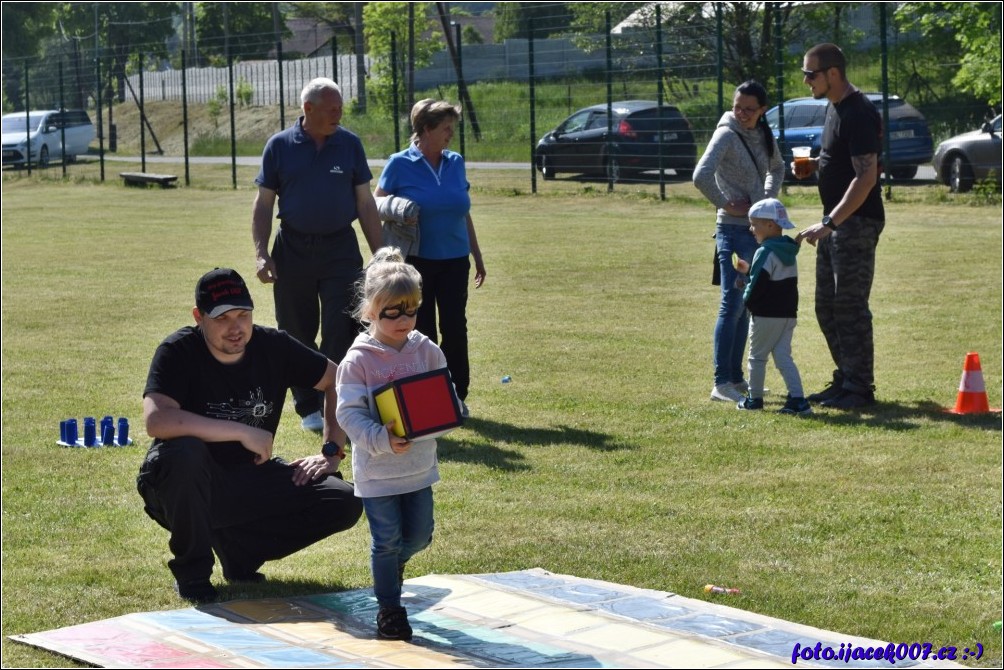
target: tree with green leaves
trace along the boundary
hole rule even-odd
[[[55,26],[53,19],[55,7],[52,3],[33,3],[20,2],[3,4],[2,38],[3,52],[3,76],[4,112],[23,109],[23,87],[24,65],[27,60],[35,57],[40,53],[43,40],[54,34]]]
[[[196,7],[196,28],[199,40],[199,50],[204,55],[208,55],[216,64],[226,64],[227,48],[234,60],[267,59],[276,42],[273,2],[199,2]],[[282,12],[278,16],[280,30],[283,36],[289,35]]]
[[[406,87],[409,23],[408,2],[373,2],[366,4],[363,10],[364,31],[372,63],[370,90],[378,106],[386,110],[393,109],[393,78],[396,72],[398,84],[398,106],[406,114]],[[415,22],[413,29],[415,38],[413,67],[422,67],[430,63],[433,55],[442,49],[442,35],[437,29],[437,16],[432,2],[413,3]],[[395,39],[396,52],[392,52],[392,34]]]
[[[952,82],[958,89],[971,94],[989,105],[999,108],[1002,101],[1002,35],[1001,4],[996,2],[926,2],[922,3],[906,3],[896,11],[895,20],[903,30],[917,29],[925,39],[925,48],[936,48],[940,45],[956,56],[952,64]]]
[[[495,42],[500,43],[509,38],[528,38],[531,22],[534,29],[534,38],[541,39],[567,32],[570,28],[572,16],[568,6],[576,3],[556,2],[498,2],[493,10],[496,20],[494,30]]]

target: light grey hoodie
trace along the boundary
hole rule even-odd
[[[387,429],[381,423],[372,392],[393,380],[447,367],[445,357],[439,347],[419,331],[412,331],[400,352],[366,333],[359,334],[339,365],[336,378],[337,398],[336,418],[351,440],[353,480],[357,497],[377,497],[418,491],[439,481],[436,439],[431,438],[416,438],[409,450],[401,455],[391,451]]]
[[[729,215],[723,208],[729,201],[745,201],[751,204],[765,198],[776,197],[783,181],[784,165],[776,140],[772,139],[774,150],[774,157],[768,157],[762,130],[758,126],[750,130],[744,129],[730,110],[722,116],[710,141],[694,172],[693,179],[696,186],[708,200],[718,208],[717,223],[749,227],[748,218]],[[737,133],[742,135],[756,159],[756,167],[744,146]]]

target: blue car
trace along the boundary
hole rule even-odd
[[[888,96],[889,121],[888,134],[891,159],[886,167],[893,179],[911,179],[916,175],[919,165],[929,163],[933,156],[933,141],[925,119],[922,114],[911,105],[897,96]],[[813,157],[819,155],[828,100],[807,97],[788,100],[784,104],[785,129],[784,138],[788,143],[782,142],[779,119],[779,107],[774,107],[767,112],[766,119],[780,145],[787,170],[792,160],[791,149],[796,146],[809,146]],[[867,97],[882,111],[882,93],[866,93]]]

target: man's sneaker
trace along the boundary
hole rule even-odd
[[[812,409],[807,400],[803,397],[794,397],[788,396],[784,406],[777,412],[783,414],[804,416],[812,414]]]
[[[732,383],[727,383],[714,386],[711,392],[710,399],[715,401],[730,402],[739,402],[746,396],[739,392]]]
[[[827,385],[821,392],[808,395],[807,400],[812,403],[823,403],[828,400],[834,399],[843,393],[842,384],[835,381],[831,381]]]
[[[746,395],[737,405],[737,409],[744,410],[762,410],[764,406],[762,398],[753,398]]]
[[[301,421],[301,427],[304,429],[319,433],[323,431],[324,425],[324,419],[321,411],[314,411],[316,412],[303,417]]]
[[[377,616],[377,634],[380,639],[391,640],[402,640],[407,641],[412,639],[413,632],[407,618],[407,614],[405,608],[399,606],[397,607],[381,607]]]
[[[732,385],[734,389],[744,396],[748,394],[749,388],[748,382],[746,380],[742,380],[734,383]]]
[[[461,414],[462,418],[466,419],[470,418],[470,411],[468,407],[464,401],[460,401]]]
[[[848,410],[859,409],[875,405],[876,401],[873,393],[858,393],[850,391],[845,391],[836,397],[821,403],[824,407],[835,409]]]
[[[207,580],[197,580],[186,582],[175,582],[175,589],[179,596],[184,599],[199,604],[205,604],[217,601],[219,597],[218,590]]]

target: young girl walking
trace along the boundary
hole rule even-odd
[[[398,248],[386,247],[377,250],[358,286],[358,305],[355,316],[369,328],[358,336],[339,366],[337,376],[337,419],[351,441],[355,494],[361,498],[371,532],[371,565],[378,604],[377,633],[381,639],[410,640],[413,633],[400,599],[406,561],[431,543],[434,529],[432,484],[439,480],[436,439],[421,438],[414,441],[393,434],[392,423],[382,425],[372,393],[392,380],[447,367],[443,352],[428,337],[415,330],[416,316],[421,300],[421,277],[415,268],[405,263]]]

